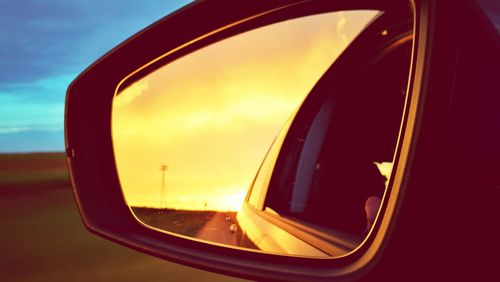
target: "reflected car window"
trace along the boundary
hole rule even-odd
[[[371,65],[352,83],[345,90],[330,93],[320,105],[316,107],[316,113],[311,120],[295,121],[303,125],[295,127],[295,132],[290,132],[295,143],[282,157],[292,161],[293,173],[284,181],[277,172],[277,185],[270,187],[265,206],[281,216],[301,222],[324,227],[347,238],[362,239],[372,225],[379,209],[392,170],[393,162],[406,96],[407,81],[411,52],[411,39],[403,44],[394,49]]]

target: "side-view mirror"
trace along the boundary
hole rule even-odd
[[[335,11],[289,19],[249,30],[205,46],[158,68],[123,88],[119,84],[112,108],[112,136],[117,172],[126,202],[140,222],[150,227],[181,235],[214,242],[278,253],[311,256],[340,256],[356,248],[368,232],[377,214],[380,201],[390,176],[406,95],[412,44],[412,26],[408,19],[397,21],[377,10]],[[254,177],[275,136],[279,136],[259,173]],[[366,59],[359,67],[339,65],[336,61],[352,61]],[[273,184],[261,178],[272,174],[286,184]],[[290,165],[282,169],[276,162],[278,155]],[[356,75],[354,80],[338,80],[349,73]],[[275,224],[265,218],[267,214],[280,219]],[[293,222],[285,231],[282,225]]]
[[[66,140],[68,160],[77,201],[85,224],[90,231],[124,245],[165,259],[222,273],[255,279],[304,280],[375,278],[382,272],[371,271],[382,257],[386,267],[398,259],[397,246],[385,254],[410,177],[423,98],[421,91],[428,34],[425,20],[432,4],[408,1],[321,1],[278,0],[237,3],[233,1],[202,1],[191,4],[159,21],[116,48],[80,75],[68,89],[66,112]],[[410,235],[395,232],[401,243]]]

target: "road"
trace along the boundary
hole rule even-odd
[[[229,226],[233,223],[232,219],[227,220],[226,218],[231,218],[223,212],[217,212],[200,230],[195,237],[197,238],[213,242],[237,246],[236,232],[230,232]]]

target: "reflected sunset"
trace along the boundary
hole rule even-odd
[[[116,162],[124,195],[129,206],[192,210],[238,211],[241,204],[266,152],[285,121],[292,115],[321,76],[369,21],[378,14],[374,11],[358,11],[322,14],[291,20],[256,29],[215,43],[168,64],[136,82],[117,95],[113,103],[112,128]]]

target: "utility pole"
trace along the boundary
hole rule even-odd
[[[165,176],[167,169],[168,171],[168,166],[166,165],[162,165],[161,164],[160,169],[162,172],[162,177],[160,201],[160,207],[161,209],[165,208],[166,198],[166,193],[165,180]]]

